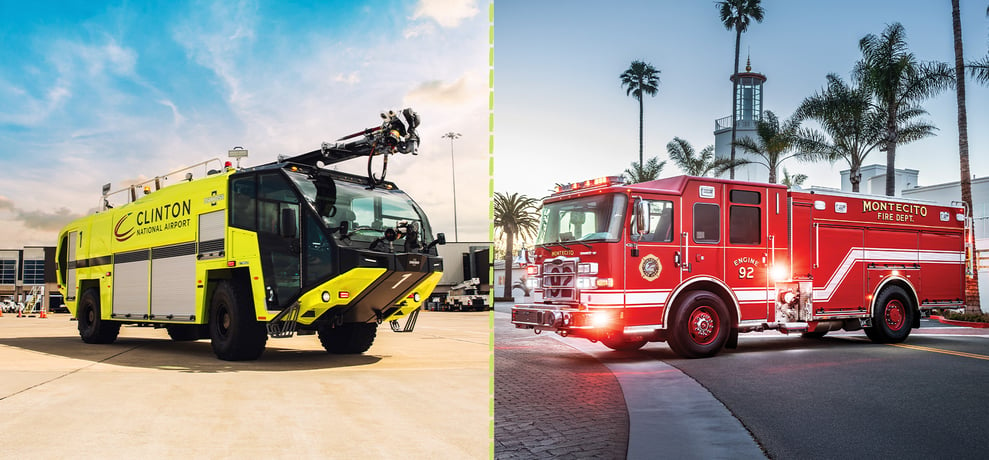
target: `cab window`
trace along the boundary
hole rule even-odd
[[[645,200],[649,208],[649,215],[650,219],[647,231],[638,241],[643,242],[672,242],[674,233],[674,209],[672,201],[658,200]],[[638,235],[635,219],[632,219],[632,235]]]
[[[733,190],[730,194],[729,225],[729,240],[730,244],[751,245],[757,245],[761,243],[761,208],[757,205],[761,205],[761,196],[760,192],[741,190]]]
[[[720,206],[716,204],[706,203],[695,203],[693,213],[693,239],[695,243],[704,244],[717,244],[720,240]]]

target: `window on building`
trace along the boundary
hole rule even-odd
[[[7,285],[14,285],[16,281],[16,267],[17,261],[14,259],[0,259],[0,284]]]
[[[23,265],[23,272],[22,277],[24,285],[40,285],[45,283],[44,274],[44,260],[24,260]]]

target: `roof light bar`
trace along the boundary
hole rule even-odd
[[[623,180],[621,176],[605,176],[600,178],[590,179],[582,182],[578,182],[562,185],[557,185],[554,189],[554,194],[564,193],[573,191],[607,187],[609,186],[622,184]]]

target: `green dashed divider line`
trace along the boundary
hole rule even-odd
[[[489,189],[489,240],[492,244],[489,254],[489,280],[494,282],[494,231],[493,216],[494,210],[493,206],[494,184],[494,1],[490,0],[488,7],[489,27]],[[492,307],[489,316],[489,428],[490,447],[489,452],[490,458],[494,460],[495,434],[495,421],[494,417],[495,407],[495,384],[494,373],[495,369],[494,346],[495,342],[494,331],[494,291],[492,283],[489,293],[489,303]]]

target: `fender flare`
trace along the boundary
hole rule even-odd
[[[729,300],[728,305],[729,311],[734,313],[731,326],[732,329],[736,328],[741,316],[740,305],[737,298],[732,290],[723,282],[716,278],[708,276],[695,276],[684,281],[669,295],[663,314],[663,327],[668,330],[669,326],[670,314],[679,301],[682,295],[686,292],[697,290],[690,288],[700,283],[711,283],[717,286],[716,290],[705,288],[702,289],[713,293],[724,299]]]

